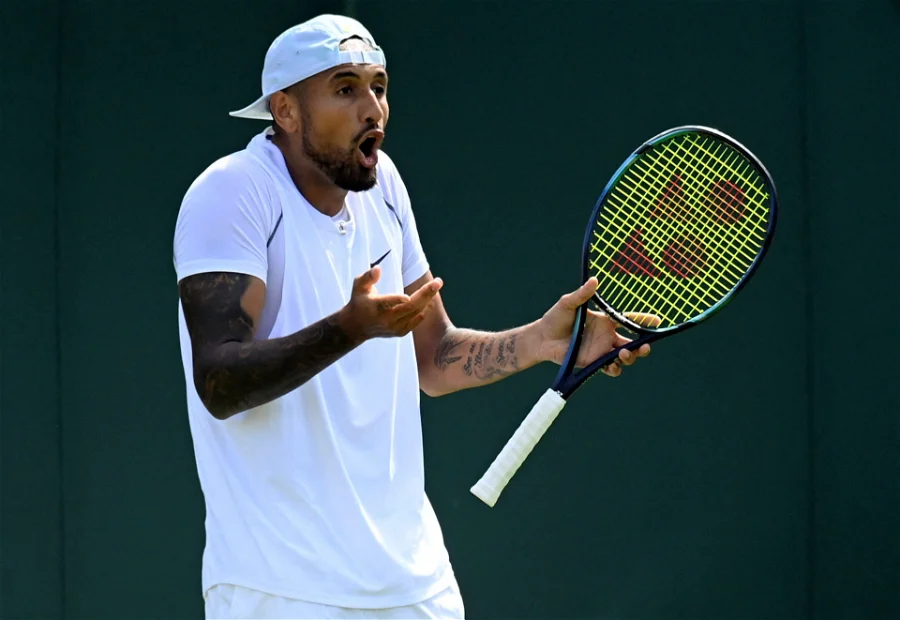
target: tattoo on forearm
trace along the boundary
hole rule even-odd
[[[473,342],[469,348],[469,352],[466,363],[463,368],[466,375],[471,376],[473,373],[472,365],[473,357],[475,350],[478,345],[476,342]]]
[[[488,380],[501,377],[518,372],[519,366],[516,351],[517,333],[503,335],[472,332],[465,330],[455,330],[446,335],[436,351],[434,363],[439,370],[446,371],[466,357],[466,361],[461,367],[464,374],[483,380]],[[468,355],[462,354],[468,344]]]
[[[353,348],[349,338],[335,323],[333,317],[327,317],[290,336],[264,341],[222,344],[212,353],[203,373],[206,397],[212,409],[220,408],[236,413],[267,403],[301,386]]]
[[[242,299],[251,283],[250,277],[236,274],[204,274],[184,279],[180,288],[182,303],[194,353],[194,378],[198,393],[209,410],[217,417],[226,417],[269,402],[299,387],[356,346],[337,324],[334,316],[325,318],[291,335],[275,339],[253,341],[254,323],[242,305]]]
[[[501,338],[498,345],[498,353],[497,357],[495,361],[499,366],[505,365],[506,361],[504,350],[506,342],[506,338]]]
[[[465,341],[464,340],[447,335],[438,346],[435,354],[435,358],[434,362],[437,367],[442,370],[448,366],[460,360],[462,356],[456,356],[452,355],[453,350]]]
[[[477,368],[483,366],[482,362],[483,358],[482,355],[485,347],[485,343],[483,341],[479,343],[479,348],[478,352],[475,357],[475,367]]]

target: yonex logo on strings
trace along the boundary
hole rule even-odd
[[[705,268],[708,258],[708,252],[703,242],[688,231],[696,229],[696,222],[705,216],[694,211],[685,197],[681,176],[676,174],[669,179],[650,215],[647,236],[658,242],[663,242],[662,254],[657,257],[661,261],[654,261],[646,247],[644,231],[636,226],[611,259],[612,265],[611,272],[654,278],[662,276],[658,263],[671,275],[681,278],[689,278],[699,274]],[[747,201],[744,191],[734,182],[727,180],[718,180],[707,195],[704,204],[717,226],[728,227],[743,219]],[[666,227],[668,240],[660,239],[661,231],[651,223],[655,220],[668,220]]]

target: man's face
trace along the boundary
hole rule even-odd
[[[377,152],[382,142],[389,113],[386,93],[388,79],[384,67],[377,65],[348,65],[340,66],[309,79],[302,86],[300,101],[301,132],[301,146],[305,155],[311,160],[340,188],[354,192],[369,190],[376,182]]]

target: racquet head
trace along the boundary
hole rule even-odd
[[[600,281],[593,301],[615,320],[636,333],[670,333],[702,321],[721,309],[743,286],[756,269],[769,246],[775,229],[777,202],[775,186],[766,168],[747,148],[718,130],[697,126],[685,126],[663,132],[638,148],[612,177],[596,205],[585,238],[583,254],[584,279],[594,276]],[[629,317],[630,312],[658,316],[658,322],[640,324]]]

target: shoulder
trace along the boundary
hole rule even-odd
[[[176,233],[187,234],[188,229],[193,234],[205,229],[222,231],[219,223],[230,222],[231,227],[246,222],[262,230],[267,230],[273,227],[281,208],[274,182],[261,164],[245,151],[239,151],[216,160],[200,173],[190,185],[183,197],[178,213],[176,224]]]
[[[231,209],[238,209],[245,212],[254,211],[265,220],[269,219],[271,213],[279,210],[277,191],[271,176],[257,160],[248,151],[238,151],[216,160],[200,173],[190,185],[182,199],[181,212],[192,210],[218,211],[224,215]]]
[[[271,179],[268,174],[259,163],[246,151],[239,151],[222,157],[211,164],[196,177],[187,190],[186,197],[199,193],[214,192],[229,193],[254,190],[267,187],[271,183]]]

